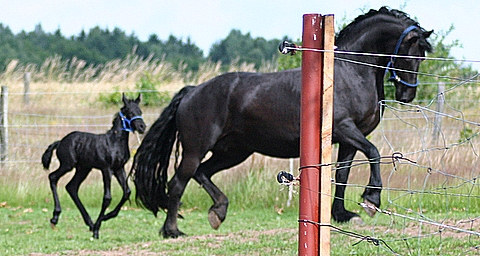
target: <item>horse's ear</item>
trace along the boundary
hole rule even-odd
[[[138,104],[141,102],[141,92],[135,100],[135,103]]]
[[[429,36],[435,31],[433,30],[429,31],[427,31],[423,32],[424,39],[425,38],[429,38]]]
[[[125,93],[122,93],[122,100],[125,106],[126,105],[128,104],[128,100],[125,95]]]

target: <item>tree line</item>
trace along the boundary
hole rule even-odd
[[[186,65],[186,71],[197,71],[201,63],[210,60],[214,62],[221,61],[225,66],[233,62],[243,62],[255,64],[256,69],[260,67],[264,61],[275,61],[278,55],[278,46],[282,39],[267,40],[263,38],[253,38],[249,33],[243,34],[240,30],[232,29],[226,38],[212,45],[208,55],[204,55],[203,51],[188,38],[184,40],[171,34],[166,40],[160,39],[158,35],[152,33],[146,41],[142,41],[134,34],[127,35],[121,28],[103,29],[97,26],[86,32],[82,30],[77,36],[65,37],[58,28],[54,33],[45,32],[40,24],[36,25],[33,31],[29,32],[22,31],[17,34],[13,33],[9,27],[0,22],[0,70],[4,70],[9,61],[16,59],[23,63],[35,64],[39,66],[49,57],[59,55],[64,59],[78,58],[86,61],[87,65],[99,65],[115,59],[123,59],[134,50],[136,55],[145,58],[151,54],[175,65],[181,63]]]
[[[253,38],[249,33],[243,34],[240,30],[232,29],[226,38],[215,43],[211,46],[208,56],[188,38],[184,40],[173,35],[164,40],[153,34],[145,41],[141,41],[135,34],[128,35],[118,27],[112,30],[95,27],[86,32],[82,30],[77,36],[64,37],[59,29],[52,33],[45,32],[39,23],[32,32],[21,31],[17,34],[12,33],[9,27],[0,23],[0,71],[4,71],[10,60],[15,59],[24,64],[34,64],[40,67],[48,57],[59,56],[66,61],[75,58],[84,60],[88,66],[93,65],[102,65],[109,61],[117,59],[123,59],[134,51],[135,55],[145,58],[152,54],[157,58],[162,59],[173,64],[173,67],[181,67],[182,72],[197,71],[201,63],[207,61],[220,62],[227,68],[232,63],[254,63],[257,70],[267,61],[275,64],[278,70],[282,70],[301,66],[301,54],[294,56],[281,56],[278,51],[278,46],[282,40],[293,41],[287,38],[267,40],[261,37]],[[446,61],[425,61],[420,67],[420,72],[435,76],[422,76],[422,83],[433,83],[438,82],[438,77],[455,77],[459,79],[468,79],[478,72],[465,63],[448,60]],[[452,59],[451,50],[456,47],[461,47],[461,41],[446,42],[446,37],[455,29],[452,25],[447,31],[439,31],[429,38],[434,50],[428,56]],[[417,98],[426,99],[437,93],[436,88],[432,86],[420,89]],[[393,87],[386,90],[393,90]]]

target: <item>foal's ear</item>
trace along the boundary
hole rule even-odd
[[[425,38],[429,38],[430,36],[434,31],[435,30],[430,30],[432,31],[427,31],[423,32],[424,39]]]
[[[141,101],[141,92],[137,98],[136,98],[134,102],[137,104],[139,104]]]
[[[128,104],[128,100],[125,95],[125,93],[122,93],[122,100],[125,106],[126,105]]]

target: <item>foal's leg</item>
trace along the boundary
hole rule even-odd
[[[246,158],[252,154],[252,152],[237,150],[233,150],[228,152],[214,152],[208,160],[200,165],[195,173],[194,179],[207,191],[214,203],[209,210],[208,220],[213,229],[218,229],[221,224],[225,219],[229,202],[226,196],[211,180],[212,175],[220,171],[231,167],[243,162]]]
[[[89,215],[81,201],[78,196],[79,187],[81,183],[85,180],[91,170],[91,168],[82,167],[77,165],[75,174],[72,179],[66,186],[66,188],[68,192],[75,204],[79,210],[86,225],[89,227],[90,231],[93,229],[93,223]]]
[[[60,212],[61,214],[61,207],[58,195],[57,188],[57,184],[59,179],[66,173],[72,170],[74,166],[70,166],[65,164],[61,162],[59,168],[55,171],[49,174],[50,187],[51,187],[52,192],[54,200],[54,207],[53,216],[50,221],[52,228],[56,227],[54,226],[58,223]]]
[[[99,238],[99,231],[101,224],[105,217],[105,212],[108,206],[110,205],[112,197],[111,194],[111,177],[112,173],[111,173],[110,169],[104,169],[103,171],[102,169],[102,174],[104,186],[104,193],[102,205],[98,218],[93,227],[93,237],[97,239]]]
[[[111,212],[104,216],[103,221],[116,217],[124,204],[129,198],[131,191],[128,186],[126,175],[124,168],[115,171],[114,174],[122,189],[123,193],[123,195],[120,201],[116,207]]]

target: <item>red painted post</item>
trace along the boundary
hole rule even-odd
[[[317,166],[321,163],[330,163],[332,151],[333,113],[334,61],[334,15],[322,16],[318,14],[305,14],[303,22],[303,39],[302,48],[328,50],[327,52],[305,50],[302,54],[302,73],[300,151],[300,163],[302,170],[300,177],[300,202],[299,225],[299,255],[330,255],[330,232],[331,204],[331,166]]]
[[[321,162],[320,155],[320,126],[321,122],[320,117],[321,86],[323,77],[322,70],[323,64],[322,59],[323,55],[321,52],[307,51],[302,51],[302,77],[300,139],[300,166],[304,167],[301,172],[300,177],[300,198],[299,221],[299,255],[319,255],[319,225],[315,224],[320,222],[319,209],[320,175],[320,167],[308,167],[317,165]],[[321,49],[323,44],[322,16],[318,14],[305,14],[303,17],[303,25],[302,48]]]

